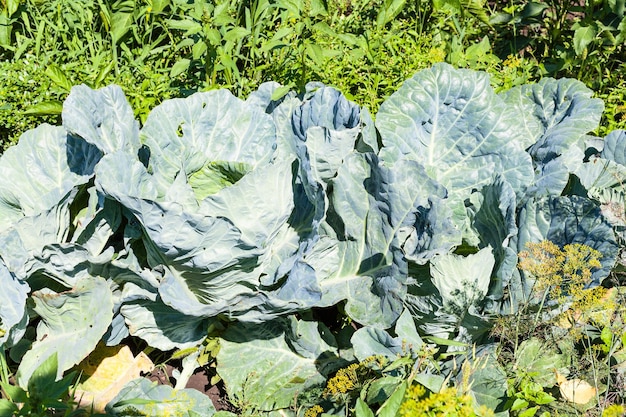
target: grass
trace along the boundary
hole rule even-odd
[[[585,40],[588,52],[583,60],[573,40],[580,32],[576,26],[597,24],[588,17],[601,12],[596,8],[581,11],[562,1],[534,15],[527,10],[524,2],[513,1],[492,9],[477,1],[464,1],[462,7],[453,6],[454,2],[424,1],[338,0],[302,2],[258,0],[244,2],[221,0],[215,3],[200,0],[187,4],[163,1],[147,3],[140,0],[105,2],[66,0],[56,5],[26,0],[10,16],[11,37],[0,41],[1,95],[4,99],[0,106],[0,139],[3,149],[16,141],[23,132],[43,122],[58,122],[60,105],[72,84],[86,83],[95,88],[115,82],[122,86],[140,120],[161,100],[223,86],[244,97],[265,81],[273,81],[302,90],[307,82],[316,81],[335,86],[374,115],[379,105],[405,80],[419,70],[441,61],[490,73],[495,86],[503,90],[547,76],[578,76],[608,103],[600,134],[626,126],[622,101],[624,96],[624,48],[618,43],[609,45],[595,37]],[[610,10],[595,19],[616,17]],[[614,29],[605,29],[605,35],[617,36]],[[547,63],[564,61],[558,68]],[[569,17],[561,23],[563,12]]]

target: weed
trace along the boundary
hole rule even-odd
[[[86,410],[76,409],[70,388],[76,380],[76,374],[72,372],[56,381],[58,364],[56,352],[38,366],[29,380],[27,390],[12,384],[8,378],[6,362],[2,352],[0,362],[3,377],[0,381],[0,385],[5,398],[0,398],[0,417],[21,416],[35,416],[60,415],[69,417],[89,414]]]

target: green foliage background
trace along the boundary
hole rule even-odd
[[[305,0],[219,0],[215,1],[147,0],[61,0],[50,2],[35,0],[1,0],[0,9],[0,139],[3,149],[15,142],[24,131],[46,121],[58,122],[62,102],[72,85],[83,83],[95,88],[112,83],[121,85],[141,121],[162,100],[224,86],[242,97],[269,80],[302,90],[307,82],[318,81],[334,86],[374,114],[380,103],[413,73],[443,60],[456,66],[488,71],[495,87],[507,88],[546,76],[578,77],[605,99],[607,110],[601,133],[626,125],[624,106],[624,1],[612,0],[585,2],[584,7],[572,0],[489,2],[482,0]]]

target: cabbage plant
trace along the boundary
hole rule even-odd
[[[63,108],[63,126],[43,125],[24,134],[0,159],[0,281],[0,346],[20,364],[16,380],[24,388],[36,368],[56,353],[59,378],[93,351],[98,343],[116,345],[133,336],[162,351],[200,347],[212,322],[227,322],[216,366],[231,397],[245,402],[259,412],[288,411],[297,394],[321,385],[331,373],[348,361],[374,354],[399,355],[405,338],[418,347],[424,337],[474,343],[486,340],[490,313],[512,313],[531,296],[533,280],[517,269],[517,255],[527,243],[548,239],[561,246],[580,242],[602,252],[602,267],[594,272],[592,286],[602,283],[623,255],[626,221],[624,217],[625,132],[614,132],[603,139],[588,135],[598,126],[603,106],[580,81],[547,79],[496,94],[484,73],[438,64],[406,81],[382,106],[375,117],[331,87],[311,82],[303,93],[284,92],[278,84],[268,82],[244,101],[221,89],[165,101],[154,109],[141,127],[119,87],[74,87]],[[338,310],[359,329],[341,338],[319,320],[319,311]]]

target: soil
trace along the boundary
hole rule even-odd
[[[222,381],[214,385],[210,384],[210,377],[204,368],[198,368],[190,378],[185,388],[189,388],[194,389],[208,396],[211,400],[214,406],[217,411],[229,411],[235,413],[238,411],[230,402]],[[162,385],[174,386],[175,382],[172,376],[173,372],[178,368],[168,364],[164,369],[160,367],[154,369],[147,377],[149,379]]]

